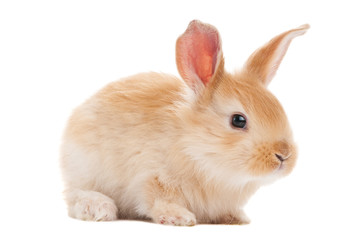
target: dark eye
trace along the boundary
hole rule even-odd
[[[243,115],[239,114],[234,114],[232,117],[232,122],[231,122],[233,127],[238,128],[240,128],[245,129],[247,124],[246,125],[247,121],[246,119]]]

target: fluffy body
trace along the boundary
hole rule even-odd
[[[176,225],[192,225],[199,223],[243,224],[250,222],[243,210],[244,205],[260,186],[271,182],[289,173],[294,166],[296,158],[296,149],[285,113],[276,98],[266,89],[266,85],[262,82],[249,66],[235,75],[224,71],[224,63],[220,45],[220,38],[211,38],[211,50],[217,53],[215,61],[203,60],[215,65],[202,70],[205,78],[198,74],[199,78],[195,80],[189,79],[181,72],[188,67],[182,64],[183,55],[177,54],[177,62],[183,80],[171,75],[152,73],[143,73],[111,83],[97,93],[74,111],[65,130],[61,154],[61,164],[65,186],[65,195],[70,216],[85,220],[150,219],[158,223]],[[230,123],[230,116],[236,112],[241,112],[247,116],[248,124],[246,129],[234,129]],[[203,32],[212,26],[193,21],[193,25],[199,25],[203,28],[190,41],[196,41]],[[274,154],[282,155],[286,160],[281,162]],[[187,33],[192,34],[193,29],[192,22]],[[189,46],[182,42],[182,48]],[[253,55],[250,59],[258,58]]]

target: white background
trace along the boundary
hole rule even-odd
[[[205,1],[98,1],[0,1],[0,162],[0,239],[143,239],[188,239],[192,238],[211,239],[324,239],[332,237],[343,239],[360,239],[361,206],[360,187],[361,86],[360,61],[361,25],[360,8],[356,1]],[[202,225],[190,228],[168,227],[144,222],[130,221],[119,221],[108,223],[83,222],[68,218],[62,196],[62,184],[58,164],[58,154],[62,131],[71,110],[107,83],[125,76],[145,71],[159,71],[177,74],[175,62],[175,41],[193,18],[215,25],[221,33],[227,69],[231,71],[240,67],[251,52],[277,34],[305,23],[311,24],[311,28],[307,34],[294,40],[270,88],[282,103],[288,114],[300,152],[298,165],[290,176],[260,190],[247,205],[246,211],[253,221],[249,226],[234,226]]]

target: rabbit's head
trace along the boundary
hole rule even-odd
[[[235,74],[225,72],[220,36],[216,28],[210,25],[194,20],[189,25],[186,31],[178,38],[176,46],[176,60],[179,73],[192,91],[194,99],[189,110],[182,113],[187,132],[181,137],[185,147],[184,151],[196,161],[200,169],[204,170],[211,177],[221,177],[234,182],[239,182],[251,180],[273,180],[290,173],[295,164],[297,152],[290,127],[285,113],[279,102],[267,88],[275,73],[293,38],[304,34],[309,27],[307,24],[280,34],[253,53],[246,62],[242,70]]]

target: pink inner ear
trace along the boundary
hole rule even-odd
[[[213,27],[209,25],[203,24],[198,21],[192,21],[185,33],[177,40],[177,63],[179,71],[182,77],[193,87],[197,86],[197,81],[201,80],[204,85],[208,84],[214,73],[217,62],[217,57],[220,50],[220,41],[217,30]]]
[[[190,63],[194,68],[194,71],[205,85],[207,84],[214,74],[217,57],[218,46],[217,41],[217,36],[211,33],[206,33],[202,34],[201,32],[195,32],[192,36],[193,47],[189,49],[189,55],[192,59],[189,59]]]

